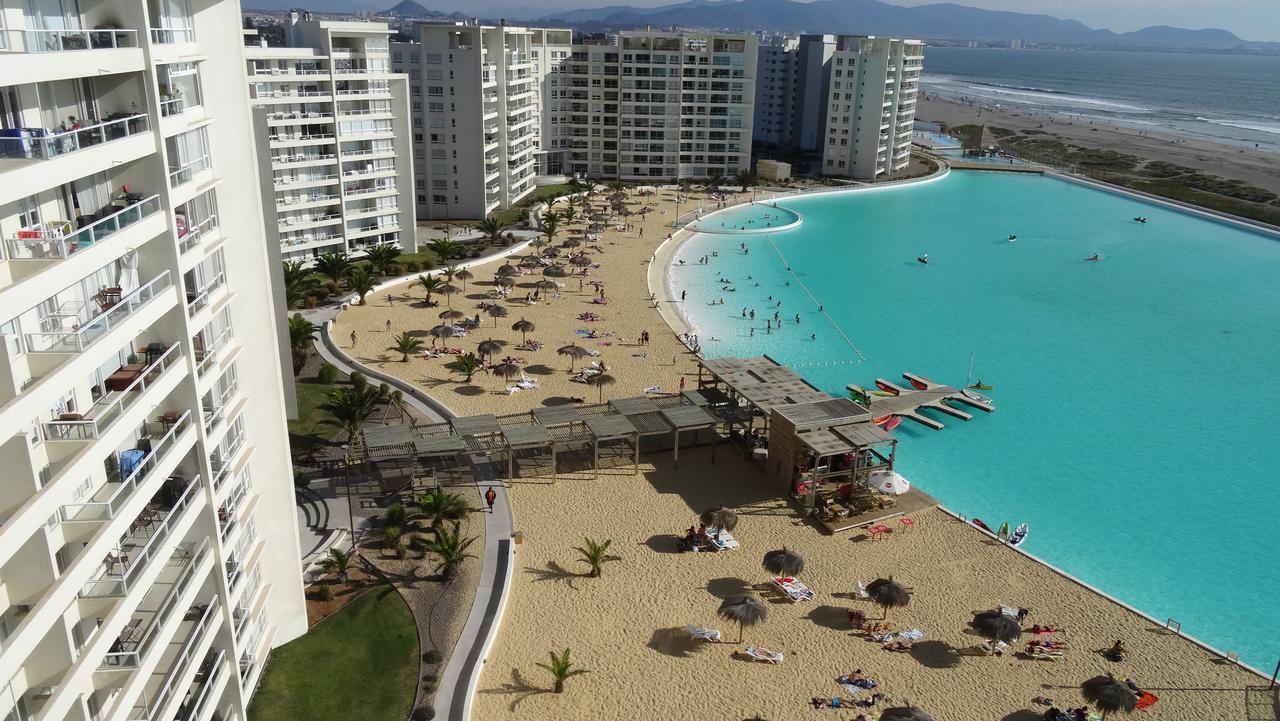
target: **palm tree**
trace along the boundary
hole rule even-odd
[[[458,358],[447,366],[452,370],[465,375],[464,382],[470,383],[474,374],[483,369],[483,363],[472,352],[458,357]]]
[[[452,258],[461,254],[462,246],[458,243],[448,238],[438,238],[430,241],[428,245],[429,249],[436,255],[441,262],[445,262]]]
[[[398,526],[388,526],[383,529],[383,535],[385,546],[394,552],[397,558],[404,558],[406,548],[404,540],[404,531],[402,527]]]
[[[366,256],[373,271],[378,274],[385,274],[387,267],[391,265],[400,254],[400,249],[389,243],[381,242],[365,249]]]
[[[603,390],[604,386],[616,383],[616,379],[612,375],[605,373],[601,373],[592,377],[589,381],[589,383],[596,386],[598,390],[598,402],[602,403]]]
[[[614,180],[607,184],[608,189],[616,193],[625,193],[627,185],[620,180]]]
[[[340,285],[350,275],[353,266],[349,255],[344,252],[331,252],[323,254],[316,258],[315,265],[316,271],[328,278],[334,283]]]
[[[462,537],[458,531],[451,532],[441,529],[437,531],[435,539],[425,547],[427,552],[437,556],[438,562],[433,571],[443,576],[446,581],[452,581],[457,575],[459,565],[467,558],[475,558],[474,554],[468,552],[468,548],[476,541],[474,536]]]
[[[349,437],[354,437],[361,429],[363,423],[372,413],[380,397],[379,391],[373,387],[366,385],[360,387],[351,387],[332,389],[327,395],[327,401],[320,406],[334,418],[328,422],[347,432]]]
[[[480,221],[476,227],[484,236],[488,241],[495,245],[501,243],[501,238],[503,231],[508,227],[495,217],[489,217]]]
[[[440,272],[445,276],[447,282],[451,283],[458,272],[458,268],[455,265],[451,264],[440,270]]]
[[[328,556],[321,561],[321,566],[324,571],[328,573],[336,573],[339,583],[346,583],[348,579],[348,572],[354,556],[354,551],[350,551],[345,553],[335,548],[330,548]]]
[[[601,576],[603,564],[610,561],[619,561],[620,557],[608,554],[608,550],[611,544],[611,539],[606,539],[601,544],[589,538],[584,538],[584,545],[574,549],[580,554],[580,562],[588,564],[590,568],[589,577],[597,577]]]
[[[298,312],[288,318],[288,328],[294,376],[298,376],[307,360],[312,343],[315,339],[319,330],[318,326],[305,318]]]
[[[573,223],[577,217],[577,209],[571,204],[569,204],[562,213],[563,219],[568,223]]]
[[[742,192],[745,193],[758,182],[755,173],[745,168],[738,171],[734,177],[734,182],[741,186]]]
[[[415,501],[419,517],[427,520],[431,528],[438,531],[445,521],[460,521],[471,509],[463,497],[457,494],[445,492],[439,488],[426,492]]]
[[[570,659],[570,649],[566,648],[563,653],[558,655],[553,651],[549,652],[550,664],[538,663],[537,665],[551,672],[554,678],[553,693],[562,693],[564,689],[564,683],[568,678],[590,672],[586,669],[574,668]]]
[[[424,289],[426,293],[426,302],[430,307],[432,294],[438,291],[446,283],[443,279],[436,275],[420,275],[416,283],[417,286]]]
[[[553,242],[559,230],[559,226],[561,218],[560,214],[555,211],[547,211],[542,217],[540,227],[541,234],[546,237],[548,242]]]
[[[302,261],[283,261],[283,277],[285,292],[286,308],[294,308],[305,300],[307,296],[316,286],[316,281],[312,276],[312,270],[304,266]]]
[[[423,345],[423,341],[407,332],[402,332],[395,337],[393,344],[388,350],[402,353],[402,362],[407,362],[410,354],[416,353],[422,349]]]
[[[366,296],[372,291],[376,284],[369,272],[364,267],[354,267],[351,271],[348,277],[350,289],[357,294],[359,301],[359,305],[364,305]]]

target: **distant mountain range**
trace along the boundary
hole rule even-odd
[[[696,0],[655,7],[618,5],[550,12],[533,3],[517,7],[495,7],[457,12],[431,10],[415,0],[403,0],[387,10],[371,8],[373,0],[246,0],[246,7],[279,11],[300,5],[319,12],[348,13],[372,12],[378,15],[405,18],[461,19],[475,16],[492,20],[499,18],[542,25],[563,25],[586,31],[618,30],[645,26],[707,28],[742,31],[807,32],[884,35],[932,40],[1004,42],[1021,39],[1031,43],[1109,48],[1280,53],[1280,43],[1249,42],[1223,29],[1185,29],[1158,25],[1127,33],[1091,28],[1078,21],[1037,14],[985,10],[951,3],[943,3],[906,7],[873,0],[818,0],[809,3],[792,0]]]
[[[1163,49],[1246,49],[1280,51],[1280,43],[1252,43],[1221,29],[1191,30],[1158,25],[1134,32],[1116,33],[1106,29],[1096,30],[1074,20],[1063,20],[1048,15],[986,10],[948,3],[903,7],[873,0],[819,0],[807,3],[790,0],[692,0],[683,3],[649,8],[612,6],[556,12],[536,18],[540,23],[562,23],[586,29],[614,29],[648,25],[721,28],[735,30],[763,30],[781,32],[813,32],[899,36],[933,39],[993,41],[1025,40],[1036,43]]]

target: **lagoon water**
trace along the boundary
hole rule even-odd
[[[938,433],[905,420],[898,430],[900,472],[947,506],[991,524],[1029,522],[1027,550],[1158,618],[1177,618],[1186,632],[1269,670],[1279,655],[1280,527],[1275,520],[1280,501],[1280,383],[1280,239],[1050,177],[955,170],[942,180],[913,186],[789,199],[780,203],[804,217],[800,226],[770,234],[698,234],[676,253],[689,264],[668,269],[672,292],[689,291],[682,308],[710,357],[767,353],[835,396],[849,381],[861,384],[911,371],[952,386],[965,382],[972,352],[975,378],[992,385],[998,411],[966,422],[939,415],[947,427]],[[783,328],[766,335],[764,321],[777,311]],[[744,307],[758,311],[755,323],[741,316]],[[709,266],[695,260],[715,253]]]

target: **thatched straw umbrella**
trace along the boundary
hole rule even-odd
[[[533,253],[519,257],[519,265],[523,267],[536,267],[541,265],[539,255],[535,253]]]
[[[498,268],[496,272],[496,276],[515,276],[519,274],[518,268],[510,263],[506,263]]]
[[[490,338],[479,343],[477,349],[477,353],[482,357],[487,356],[491,357],[505,347],[507,342]]]
[[[437,291],[446,296],[447,304],[451,308],[451,296],[461,291],[459,287],[452,284],[446,283],[439,288]]]
[[[572,257],[569,262],[573,265],[579,267],[586,267],[592,265],[592,260],[590,256],[583,254]]]
[[[466,316],[466,313],[457,309],[448,309],[439,313],[438,317],[443,320],[447,320],[451,321],[460,319]]]
[[[494,366],[492,372],[506,380],[510,380],[515,377],[521,375],[521,369],[519,365],[511,362],[504,362]]]
[[[883,608],[885,619],[890,608],[908,606],[911,596],[907,589],[891,577],[887,579],[877,579],[866,586],[867,593],[871,600]]]
[[[1132,712],[1136,707],[1137,697],[1132,690],[1109,674],[1092,677],[1081,684],[1083,697],[1099,709],[1102,713],[1104,721],[1109,713],[1120,711],[1127,713]]]
[[[731,531],[735,529],[738,521],[738,517],[736,513],[729,509],[722,507],[713,507],[703,512],[700,516],[700,522],[706,526],[722,530]]]
[[[497,319],[507,317],[509,314],[508,308],[495,304],[488,307],[485,311],[488,315],[494,318],[494,327],[497,328]]]
[[[556,281],[545,278],[534,283],[534,285],[537,289],[544,290],[557,290],[561,285]]]
[[[554,264],[543,269],[544,276],[553,277],[563,277],[567,275],[567,272],[564,266],[559,264]]]
[[[430,329],[429,334],[433,336],[432,343],[434,347],[436,339],[442,339],[452,337],[455,335],[454,327],[450,324],[441,324]]]
[[[603,403],[603,388],[608,385],[612,385],[616,383],[616,379],[612,375],[605,373],[600,373],[589,379],[589,383],[596,386],[598,390],[598,402]]]
[[[765,553],[762,564],[764,568],[776,576],[791,577],[798,575],[803,571],[805,565],[803,557],[784,547]]]
[[[564,248],[572,248],[577,247],[581,245],[581,241],[575,238],[566,238],[560,245]]]
[[[970,624],[972,628],[984,637],[996,641],[1001,641],[1007,643],[1012,643],[1020,637],[1022,630],[1018,622],[1013,618],[998,610],[976,613]]]
[[[474,274],[470,271],[464,268],[459,270],[454,274],[454,278],[463,281],[463,293],[466,289],[466,282],[474,278]]]
[[[879,717],[880,721],[933,721],[932,717],[920,709],[915,707],[892,707],[884,710]]]
[[[542,253],[542,257],[553,258],[559,256],[561,252],[560,249],[553,247],[547,247]]]
[[[723,601],[717,612],[720,617],[738,624],[740,632],[738,642],[742,642],[743,630],[746,626],[752,626],[762,622],[767,618],[767,608],[762,599],[755,595],[745,595],[727,598]]]
[[[569,370],[571,373],[577,360],[589,356],[588,349],[582,347],[574,344],[561,347],[556,351],[560,355],[571,357],[571,365]]]
[[[499,286],[509,288],[514,286],[516,282],[513,277],[507,276],[496,277],[494,283]]]
[[[536,328],[534,323],[523,318],[522,318],[511,326],[512,331],[521,332],[522,338],[521,344],[523,345],[526,340],[526,334],[535,330]]]

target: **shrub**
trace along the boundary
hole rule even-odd
[[[436,263],[433,259],[427,258],[422,261],[420,265],[420,270],[429,270],[433,268]]]
[[[429,682],[436,681],[438,677],[435,672],[427,672],[422,675],[423,680]]]
[[[331,385],[335,383],[339,376],[339,372],[338,368],[329,362],[326,362],[321,365],[317,374],[319,381],[327,385]]]
[[[422,655],[422,660],[425,664],[432,665],[439,664],[442,659],[441,655],[438,650],[433,649],[426,652]]]
[[[316,309],[318,305],[318,302],[315,296],[308,296],[306,300],[305,307],[308,309]]]
[[[322,602],[332,602],[335,598],[335,594],[332,587],[327,583],[321,585],[318,592],[319,597]]]
[[[420,272],[421,266],[419,262],[415,260],[409,260],[404,262],[404,271],[407,273],[411,273]]]
[[[413,710],[411,717],[412,721],[432,721],[435,717],[435,711],[433,707],[427,706],[422,706]]]
[[[317,300],[322,301],[326,301],[330,294],[328,290],[324,288],[317,288],[314,292],[314,296]]]
[[[366,387],[368,383],[366,376],[357,371],[351,374],[349,378],[352,386],[358,389]]]
[[[394,263],[387,266],[386,274],[389,276],[399,276],[404,272],[405,268],[400,264]]]
[[[331,281],[326,285],[329,295],[339,295],[342,291],[342,287],[337,282]]]

